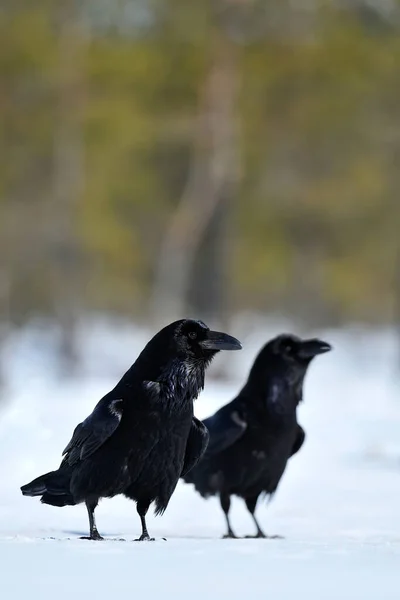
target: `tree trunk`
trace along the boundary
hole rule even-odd
[[[58,11],[59,58],[57,90],[57,119],[54,138],[54,210],[52,222],[55,226],[53,230],[53,246],[55,270],[53,284],[53,299],[57,321],[60,328],[60,352],[62,371],[67,374],[76,369],[78,360],[75,339],[80,307],[80,287],[79,282],[80,256],[75,220],[76,204],[82,191],[84,174],[83,163],[83,144],[81,126],[82,98],[82,84],[79,66],[82,61],[82,47],[83,37],[76,0],[64,0]]]
[[[199,110],[194,135],[192,160],[188,180],[180,201],[167,227],[160,249],[153,290],[152,305],[152,319],[165,322],[184,317],[188,306],[188,294],[195,260],[201,242],[217,208],[224,199],[226,190],[233,190],[236,179],[235,134],[235,118],[234,113],[237,88],[237,47],[220,31],[216,31],[213,43],[214,49],[213,60],[200,94]],[[225,210],[229,210],[232,201],[232,196],[227,200]],[[212,261],[212,256],[207,262]]]
[[[221,190],[221,198],[211,218],[197,252],[192,271],[188,297],[188,304],[193,315],[198,315],[206,322],[216,320],[220,326],[223,326],[223,315],[229,314],[229,293],[230,289],[229,278],[229,270],[230,244],[232,237],[230,233],[230,224],[231,208],[234,199],[230,188],[225,191]]]

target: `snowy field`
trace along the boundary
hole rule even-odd
[[[224,520],[216,498],[204,502],[189,486],[180,484],[164,517],[148,517],[149,532],[159,540],[141,545],[132,541],[141,531],[134,504],[122,498],[102,501],[97,511],[98,528],[109,541],[93,542],[76,539],[87,534],[88,526],[85,506],[58,508],[41,505],[38,499],[21,497],[19,486],[56,466],[76,424],[90,413],[98,399],[111,388],[150,334],[122,328],[110,338],[106,328],[96,327],[82,334],[82,374],[73,381],[58,381],[53,374],[53,355],[41,339],[30,333],[11,340],[6,352],[9,361],[6,406],[0,414],[0,597],[7,600],[25,599],[118,598],[119,594],[145,598],[258,600],[265,599],[346,600],[387,600],[400,598],[400,401],[394,369],[395,345],[390,333],[379,334],[354,330],[347,334],[333,331],[319,334],[334,345],[334,352],[315,360],[305,382],[305,400],[298,413],[308,436],[303,450],[293,458],[272,503],[259,505],[258,515],[266,532],[286,536],[283,540],[223,540]],[[228,359],[229,384],[208,378],[205,391],[196,403],[196,414],[202,418],[233,397],[262,342],[283,327],[258,328],[258,335],[246,336],[231,329],[243,342],[245,350]],[[232,510],[232,525],[238,535],[253,533],[253,525],[243,503],[235,498]]]

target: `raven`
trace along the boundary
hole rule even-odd
[[[24,496],[40,496],[43,503],[61,507],[85,502],[89,516],[90,534],[88,539],[97,540],[103,539],[98,532],[95,520],[95,509],[100,498],[123,494],[137,502],[137,511],[141,519],[142,531],[139,541],[150,540],[145,519],[150,504],[154,501],[156,514],[162,514],[166,509],[180,476],[188,473],[201,457],[208,443],[208,431],[193,414],[193,402],[204,387],[205,369],[219,350],[236,350],[242,347],[238,340],[224,333],[212,331],[201,321],[179,320],[165,327],[151,339],[132,366],[112,390],[100,400],[91,414],[75,428],[72,438],[63,452],[64,457],[58,470],[43,475],[20,488]]]
[[[210,440],[204,456],[197,466],[183,478],[188,483],[193,483],[197,491],[204,497],[218,494],[225,515],[228,531],[224,537],[236,537],[232,530],[229,519],[230,497],[234,495],[243,498],[257,528],[256,538],[266,538],[255,516],[255,508],[260,495],[273,495],[276,491],[287,464],[288,459],[301,449],[306,434],[297,421],[297,406],[302,399],[304,378],[309,364],[315,356],[330,351],[332,347],[327,343],[317,339],[303,340],[293,335],[284,334],[272,339],[262,349],[255,360],[246,383],[235,399],[204,421],[210,435]]]

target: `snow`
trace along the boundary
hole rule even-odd
[[[58,380],[49,368],[52,357],[32,333],[10,343],[6,408],[0,414],[0,581],[1,597],[10,600],[24,597],[59,600],[92,597],[100,600],[124,594],[181,599],[291,599],[295,596],[309,600],[357,600],[398,599],[400,586],[400,406],[394,369],[395,349],[393,334],[352,329],[347,333],[332,331],[319,334],[334,345],[335,351],[317,359],[310,369],[305,386],[305,401],[299,411],[299,419],[308,434],[304,448],[292,459],[273,501],[260,504],[256,512],[266,532],[285,536],[284,540],[221,540],[225,525],[217,499],[203,500],[189,486],[180,483],[163,518],[148,516],[149,531],[158,541],[141,545],[132,541],[141,531],[134,504],[121,497],[103,501],[97,510],[98,528],[108,541],[94,542],[77,539],[87,533],[88,523],[84,506],[59,508],[41,505],[38,499],[21,497],[19,486],[47,470],[55,468],[76,424],[83,419],[131,361],[146,337],[142,330],[122,330],[110,347],[106,329],[96,328],[81,338],[87,361],[80,377],[72,381]],[[257,333],[242,339],[245,349],[229,361],[229,383],[208,379],[206,389],[196,404],[196,414],[202,418],[233,397],[260,345],[277,330],[258,328]],[[233,499],[232,526],[238,535],[252,534],[255,530],[242,500]],[[112,367],[104,368],[113,347]]]

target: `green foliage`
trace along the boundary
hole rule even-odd
[[[0,300],[9,304],[19,320],[36,313],[51,313],[59,296],[54,293],[53,275],[60,265],[54,246],[65,220],[71,219],[68,244],[78,250],[79,261],[75,268],[82,309],[109,310],[130,314],[146,311],[162,236],[184,190],[193,156],[193,138],[203,83],[214,57],[213,39],[229,35],[211,5],[180,0],[149,2],[155,22],[140,35],[120,33],[113,27],[73,29],[68,42],[75,57],[71,83],[60,51],[56,2],[40,0],[34,3],[10,4],[3,10],[0,34],[3,43],[0,61],[3,156],[0,166],[1,272],[9,280],[8,295]],[[374,34],[354,15],[330,9],[315,13],[311,33],[291,36],[263,34],[237,44],[239,93],[236,108],[240,170],[239,190],[230,204],[233,226],[229,245],[232,309],[281,309],[309,319],[335,320],[358,319],[373,321],[390,319],[398,246],[399,203],[397,199],[398,179],[400,96],[400,38],[397,31],[388,29]],[[78,185],[68,208],[55,206],[57,131],[62,119],[75,125],[82,153]],[[62,104],[60,81],[69,86],[69,102]]]

